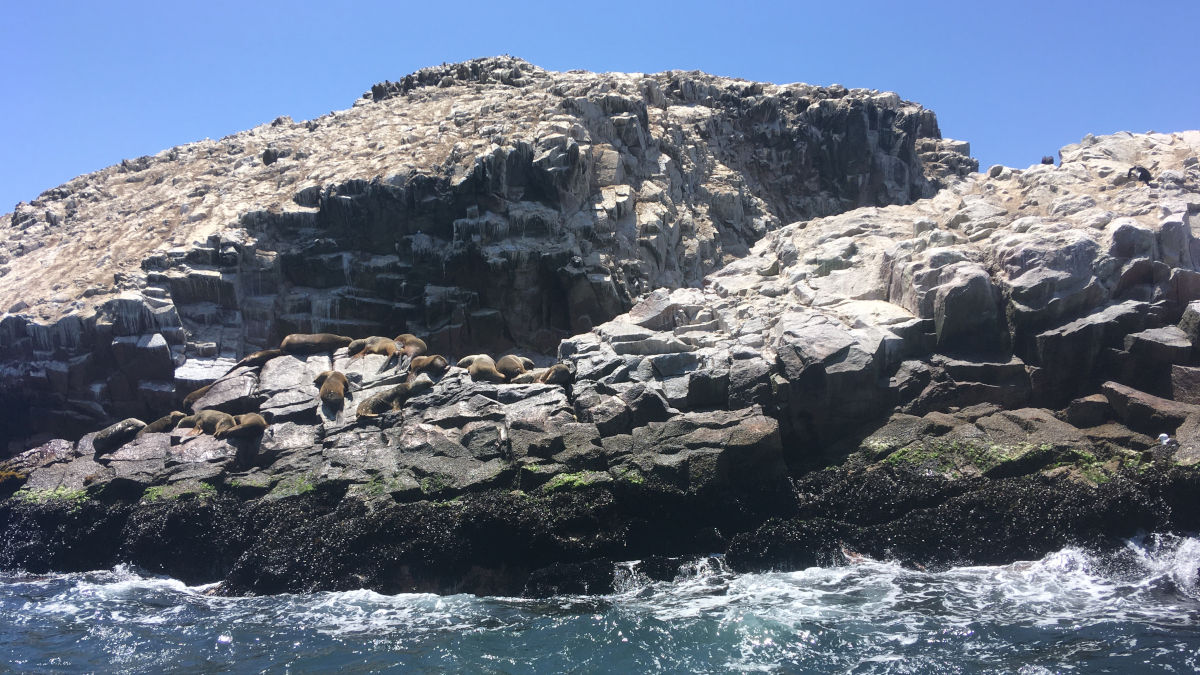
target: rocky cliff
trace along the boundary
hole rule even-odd
[[[1139,530],[1195,530],[1200,524],[1193,502],[1200,479],[1200,247],[1192,231],[1200,212],[1200,132],[1092,137],[1061,150],[1059,164],[972,172],[961,145],[926,138],[933,115],[888,94],[734,82],[695,73],[646,76],[545,73],[520,62],[492,59],[427,70],[372,89],[354,109],[297,129],[284,122],[237,137],[254,160],[221,158],[250,177],[297,158],[296,145],[251,146],[251,138],[317,133],[345,115],[347,149],[363,141],[361,163],[390,146],[354,124],[382,111],[411,117],[441,101],[441,138],[472,138],[450,113],[462,105],[493,122],[478,134],[537,134],[539,114],[575,119],[547,147],[493,144],[395,180],[345,179],[312,191],[253,189],[281,203],[238,215],[237,225],[186,251],[146,252],[137,292],[78,300],[81,309],[50,324],[50,304],[3,322],[7,350],[52,346],[30,362],[10,351],[35,403],[87,400],[102,407],[151,399],[115,397],[113,381],[176,403],[188,365],[200,360],[212,384],[195,408],[265,416],[270,425],[260,437],[222,439],[177,428],[113,442],[112,430],[45,442],[0,466],[0,565],[31,569],[87,569],[125,561],[190,580],[221,581],[227,593],[358,588],[516,593],[599,592],[612,586],[614,561],[640,559],[634,572],[669,579],[687,555],[722,552],[735,569],[793,568],[861,553],[922,565],[1011,561],[1069,545],[1106,546]],[[456,358],[476,349],[523,349],[544,365],[556,359],[571,373],[570,383],[494,383],[452,366],[390,413],[361,416],[356,404],[409,378],[406,362],[339,349],[312,354],[271,354],[239,366],[232,358],[294,329],[423,334],[432,351]],[[312,378],[330,368],[348,374],[353,398],[340,412],[323,406]],[[352,298],[372,298],[391,312],[369,317],[341,314]],[[600,177],[604,156],[614,158],[620,180]],[[496,90],[513,101],[470,109]],[[194,323],[193,309],[212,306],[213,323]],[[537,227],[523,217],[536,208],[546,216]],[[202,348],[197,336],[232,335]],[[71,398],[79,382],[93,399]],[[340,312],[317,311],[324,297]]]
[[[74,437],[127,416],[154,417],[175,407],[182,396],[220,375],[243,354],[272,345],[287,333],[329,331],[357,337],[410,331],[454,354],[514,347],[552,355],[559,341],[628,311],[636,297],[656,288],[698,286],[706,274],[747,253],[750,246],[781,224],[866,206],[908,203],[933,193],[944,181],[974,168],[963,144],[940,140],[934,114],[891,93],[846,88],[761,84],[691,72],[640,74],[549,73],[517,58],[499,57],[422,70],[399,81],[375,85],[353,108],[299,124],[286,118],[216,141],[203,141],[128,161],[48,191],[0,219],[0,363],[0,405],[11,411],[0,429],[3,444],[49,431]]]

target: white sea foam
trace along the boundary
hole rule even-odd
[[[1200,540],[1180,537],[1147,537],[1106,556],[1068,548],[1035,561],[923,571],[865,557],[849,565],[764,574],[733,574],[719,557],[700,558],[681,567],[674,581],[654,582],[626,563],[615,568],[616,591],[610,596],[561,596],[544,600],[420,594],[385,595],[366,590],[243,598],[208,596],[207,589],[121,567],[110,571],[50,576],[12,575],[0,579],[0,625],[10,625],[8,636],[59,634],[73,637],[51,647],[31,638],[30,668],[56,669],[50,653],[75,646],[79,653],[61,663],[83,670],[105,670],[105,662],[133,670],[151,670],[162,665],[222,663],[260,670],[285,657],[299,670],[337,668],[344,663],[460,670],[640,672],[644,671],[983,672],[1056,672],[1086,665],[1118,670],[1165,667],[1186,670],[1200,662],[1200,600],[1197,588]]]

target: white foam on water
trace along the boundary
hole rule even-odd
[[[187,652],[186,642],[205,655],[215,649],[232,655],[303,652],[311,640],[333,641],[315,650],[324,659],[338,646],[427,658],[427,664],[463,664],[463,650],[479,652],[475,664],[509,664],[521,672],[519,653],[548,670],[575,667],[610,672],[656,670],[733,670],[750,672],[803,669],[818,672],[959,672],[957,661],[935,662],[937,658],[965,659],[965,670],[978,671],[993,661],[1006,672],[1056,672],[1091,659],[1137,654],[1137,663],[1182,666],[1200,660],[1199,538],[1155,536],[1129,542],[1124,550],[1100,556],[1078,549],[1063,549],[1037,560],[998,566],[962,566],[940,571],[911,570],[896,563],[862,558],[851,564],[774,573],[734,574],[717,555],[684,564],[673,581],[651,581],[629,562],[615,567],[615,592],[607,596],[560,596],[546,599],[484,598],[469,595],[381,594],[366,590],[246,598],[207,596],[210,586],[188,586],[177,580],[141,574],[125,566],[102,572],[40,576],[15,574],[0,578],[6,621],[15,626],[60,626],[62,631],[78,633],[83,652],[101,645],[113,660],[140,669]],[[84,670],[98,667],[95,662],[75,660]],[[165,634],[170,640],[151,648]]]

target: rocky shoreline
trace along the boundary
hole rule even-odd
[[[735,571],[788,569],[868,555],[924,566],[1027,560],[1071,544],[1104,549],[1140,531],[1196,531],[1200,447],[1200,243],[1192,232],[1200,211],[1200,132],[1092,137],[1061,150],[1059,164],[969,172],[964,146],[918,153],[917,126],[937,128],[931,114],[888,94],[747,83],[694,74],[627,75],[551,74],[496,59],[429,70],[373,89],[350,114],[415,115],[441,102],[513,87],[580,119],[575,151],[534,155],[564,161],[553,196],[515,196],[514,172],[503,189],[462,181],[424,201],[380,183],[316,191],[314,222],[290,231],[270,208],[255,211],[265,230],[230,229],[189,252],[148,252],[138,297],[104,301],[88,325],[81,310],[45,324],[14,309],[0,323],[0,354],[13,372],[8,396],[87,412],[91,433],[42,443],[0,464],[0,566],[38,571],[94,569],[124,562],[235,594],[350,589],[540,595],[611,590],[614,562],[635,560],[649,578],[672,577],[682,557],[722,553]],[[414,331],[452,362],[473,351],[517,351],[543,367],[561,361],[573,375],[569,384],[475,382],[464,368],[452,367],[396,410],[371,418],[323,410],[313,378],[329,369],[347,373],[357,402],[407,379],[383,354],[354,359],[345,349],[234,366],[238,356],[276,343],[291,328],[344,330],[353,337]],[[152,432],[112,449],[94,446],[95,430],[121,417],[164,413],[201,384],[212,384],[195,408],[262,415],[270,425],[260,439]],[[749,158],[822,147],[818,122],[837,118],[840,133],[865,132],[857,153],[829,163],[830,172],[873,166],[851,183],[815,181],[824,202],[801,189],[801,171],[778,157],[751,171]],[[361,315],[317,312],[311,297],[398,299],[389,289],[411,283],[422,288],[420,301]],[[700,209],[722,253],[681,270],[671,264],[695,253]],[[430,255],[409,246],[438,213],[456,229]],[[611,219],[611,238],[566,227],[583,212]],[[627,166],[597,183],[603,137]],[[687,145],[691,178],[651,166]],[[740,184],[737,208],[717,212],[716,184]],[[459,218],[493,222],[459,250]],[[450,288],[507,288],[463,305]],[[316,288],[278,280],[289,265],[325,285]],[[514,230],[534,205],[543,209],[541,230]],[[288,241],[322,242],[329,250],[284,253]],[[609,193],[627,195],[627,206],[602,207]],[[250,275],[246,261],[254,255],[272,262]],[[502,248],[511,264],[487,267]],[[702,129],[697,114],[726,120]],[[498,162],[519,167],[520,148]],[[273,277],[264,294],[245,290]]]

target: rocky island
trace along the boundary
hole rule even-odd
[[[0,217],[0,435],[0,566],[32,571],[97,569],[124,562],[235,594],[355,589],[537,595],[610,590],[616,564],[629,560],[645,576],[670,579],[687,557],[719,553],[737,570],[790,569],[862,554],[923,566],[1016,561],[1074,544],[1102,548],[1140,531],[1197,530],[1200,447],[1200,222],[1200,132],[1089,137],[1060,151],[1059,162],[979,172],[966,143],[941,138],[934,113],[891,92],[736,80],[694,72],[630,74],[546,71],[509,56],[434,67],[371,88],[352,108],[299,124],[285,117],[227,138],[181,146],[73,179]],[[517,371],[492,376],[477,355],[516,355]]]

